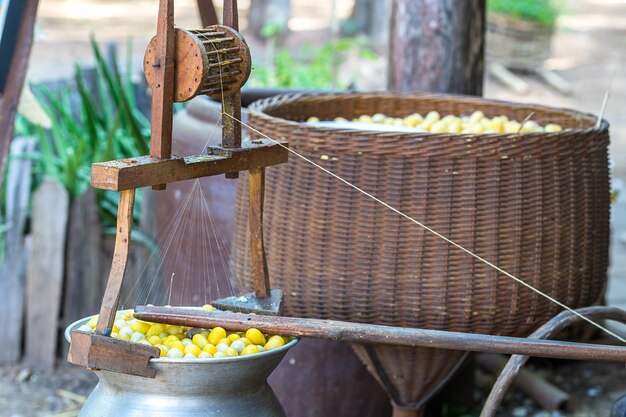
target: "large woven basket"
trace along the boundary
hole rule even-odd
[[[330,94],[281,96],[255,103],[250,109],[249,124],[269,136],[289,141],[290,147],[560,301],[574,308],[596,303],[606,285],[609,232],[608,124],[603,122],[597,130],[593,116],[572,111],[465,97],[440,95]],[[272,284],[285,290],[287,315],[348,320],[381,324],[495,334],[525,335],[560,311],[558,306],[355,191],[302,159],[292,156],[289,163],[268,169],[265,202],[265,233]],[[312,116],[328,119],[381,112],[396,117],[433,110],[446,114],[464,115],[480,109],[488,116],[503,115],[520,121],[530,115],[539,123],[560,123],[566,130],[554,133],[497,134],[486,135],[412,134],[343,131],[312,127],[301,122]],[[239,181],[233,261],[238,277],[250,277],[247,225],[246,181]]]

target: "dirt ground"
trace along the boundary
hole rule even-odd
[[[73,417],[78,415],[78,410],[97,381],[95,374],[69,365],[63,365],[53,372],[36,372],[26,367],[12,366],[0,367],[0,417]]]
[[[612,139],[611,156],[615,164],[614,179],[616,186],[626,177],[626,80],[626,58],[619,59],[619,46],[626,36],[626,0],[573,0],[569,3],[570,13],[562,19],[554,43],[554,54],[546,66],[557,71],[572,85],[572,95],[563,95],[547,87],[534,77],[525,77],[532,87],[527,94],[519,95],[488,77],[484,94],[489,97],[570,107],[597,114],[613,71],[616,75],[611,84],[611,97],[605,116],[612,123]],[[87,65],[92,61],[88,38],[91,33],[103,44],[114,42],[120,44],[122,53],[129,41],[139,68],[141,55],[154,29],[157,0],[41,0],[39,23],[29,76],[32,81],[50,80],[70,76],[75,61]],[[65,365],[51,373],[40,373],[16,366],[0,367],[0,417],[76,417],[80,405],[97,380],[92,373]],[[571,394],[578,402],[576,412],[549,413],[539,409],[532,401],[516,391],[510,393],[501,416],[530,417],[608,417],[611,403],[626,392],[626,372],[623,365],[573,362],[535,361],[533,367]],[[293,32],[289,40],[291,46],[326,39],[332,1],[294,0]],[[608,299],[610,304],[626,308],[626,195],[614,205],[613,218],[614,239],[612,249],[612,266]],[[385,57],[363,68],[359,86],[370,89],[384,89],[384,79],[380,75],[385,69]],[[197,26],[196,0],[176,0],[177,22],[182,26]],[[349,13],[353,0],[336,0],[340,19]],[[246,9],[249,2],[242,1],[242,28],[246,27]],[[262,52],[262,43],[251,41],[251,49]],[[489,376],[483,376],[481,386],[492,380]],[[358,63],[352,67],[364,67]]]
[[[559,410],[550,412],[542,409],[531,399],[517,389],[511,389],[508,394],[501,410],[497,416],[502,417],[608,417],[612,405],[615,400],[626,394],[626,382],[624,365],[618,364],[578,362],[560,361],[536,360],[527,367],[535,371],[566,392],[571,395],[571,411]],[[493,376],[489,376],[487,381],[493,381]]]

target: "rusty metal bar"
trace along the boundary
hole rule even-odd
[[[135,309],[136,319],[202,328],[212,328],[218,326],[235,331],[244,331],[252,327],[257,328],[263,332],[362,343],[372,343],[470,351],[526,355],[539,357],[597,361],[626,362],[626,347],[599,345],[545,340],[533,338],[521,338],[434,330],[397,327],[326,320],[264,316],[225,312],[210,312],[199,309],[140,306]]]

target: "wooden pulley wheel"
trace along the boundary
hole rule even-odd
[[[251,70],[251,58],[249,49],[245,41],[238,31],[224,25],[215,25],[199,30],[187,30],[176,27],[175,34],[175,53],[174,102],[181,102],[187,101],[198,95],[205,94],[220,100],[223,96],[229,96],[239,91],[247,81]],[[154,88],[155,70],[160,64],[156,58],[157,40],[156,35],[150,42],[146,50],[144,58],[144,71],[148,85]]]

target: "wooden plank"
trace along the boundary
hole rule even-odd
[[[62,185],[53,180],[46,180],[33,195],[32,224],[32,242],[28,260],[27,275],[25,359],[33,366],[39,369],[50,369],[54,367],[59,333],[59,318],[64,271],[64,259],[69,200],[68,194]]]
[[[159,348],[137,343],[132,343],[100,335],[74,331],[71,335],[71,342],[68,360],[72,364],[96,370],[105,370],[149,378],[155,378],[157,371],[149,366],[149,360],[153,357],[159,357]]]
[[[114,323],[125,273],[128,263],[128,259],[133,219],[133,214],[136,189],[121,191],[119,199],[117,221],[117,230],[113,260],[108,282],[102,302],[96,329],[99,334],[108,336]]]
[[[4,329],[6,335],[4,349],[0,350],[0,363],[15,363],[20,359],[22,351],[22,342],[24,318],[25,277],[26,249],[24,238],[24,232],[27,215],[31,189],[31,182],[32,160],[28,158],[19,158],[18,155],[33,153],[36,141],[32,138],[16,138],[11,145],[11,154],[12,162],[7,172],[6,197],[6,222],[9,227],[5,236],[5,251],[3,260],[0,266],[0,294],[10,294],[0,306],[0,328]]]
[[[255,291],[255,295],[260,298],[266,298],[270,296],[271,289],[266,254],[264,246],[263,229],[263,210],[265,182],[265,168],[260,168],[249,171],[249,227],[250,241],[251,263],[251,270]]]
[[[211,312],[199,308],[195,309],[172,307],[139,306],[135,308],[135,318],[142,320],[201,328],[223,327],[228,330],[239,331],[256,328],[264,333],[308,337],[359,343],[372,343],[457,350],[512,354],[563,359],[626,362],[626,347],[619,346],[566,342],[538,339],[498,336],[434,330],[397,327],[328,320],[257,315],[225,312]]]
[[[216,175],[228,172],[235,172],[279,164],[288,161],[288,150],[267,140],[260,141],[256,144],[245,144],[244,148],[228,150],[226,155],[204,155],[185,157],[173,157],[169,159],[160,160],[145,156],[137,158],[120,160],[94,164],[92,168],[92,186],[96,188],[120,191],[134,188],[138,188]]]
[[[90,189],[75,199],[71,206],[68,228],[65,275],[65,284],[63,302],[63,329],[75,321],[89,315],[96,314],[103,296],[106,282],[102,273],[103,265],[101,253],[102,233],[94,189]],[[68,344],[62,342],[62,358],[67,355]]]
[[[17,111],[18,104],[26,76],[31,48],[33,41],[34,26],[39,0],[23,0],[24,3],[21,22],[17,38],[17,42],[12,62],[8,74],[6,88],[0,101],[0,134],[0,173],[4,173],[7,159],[14,130],[14,121]],[[0,187],[5,178],[0,174]]]

